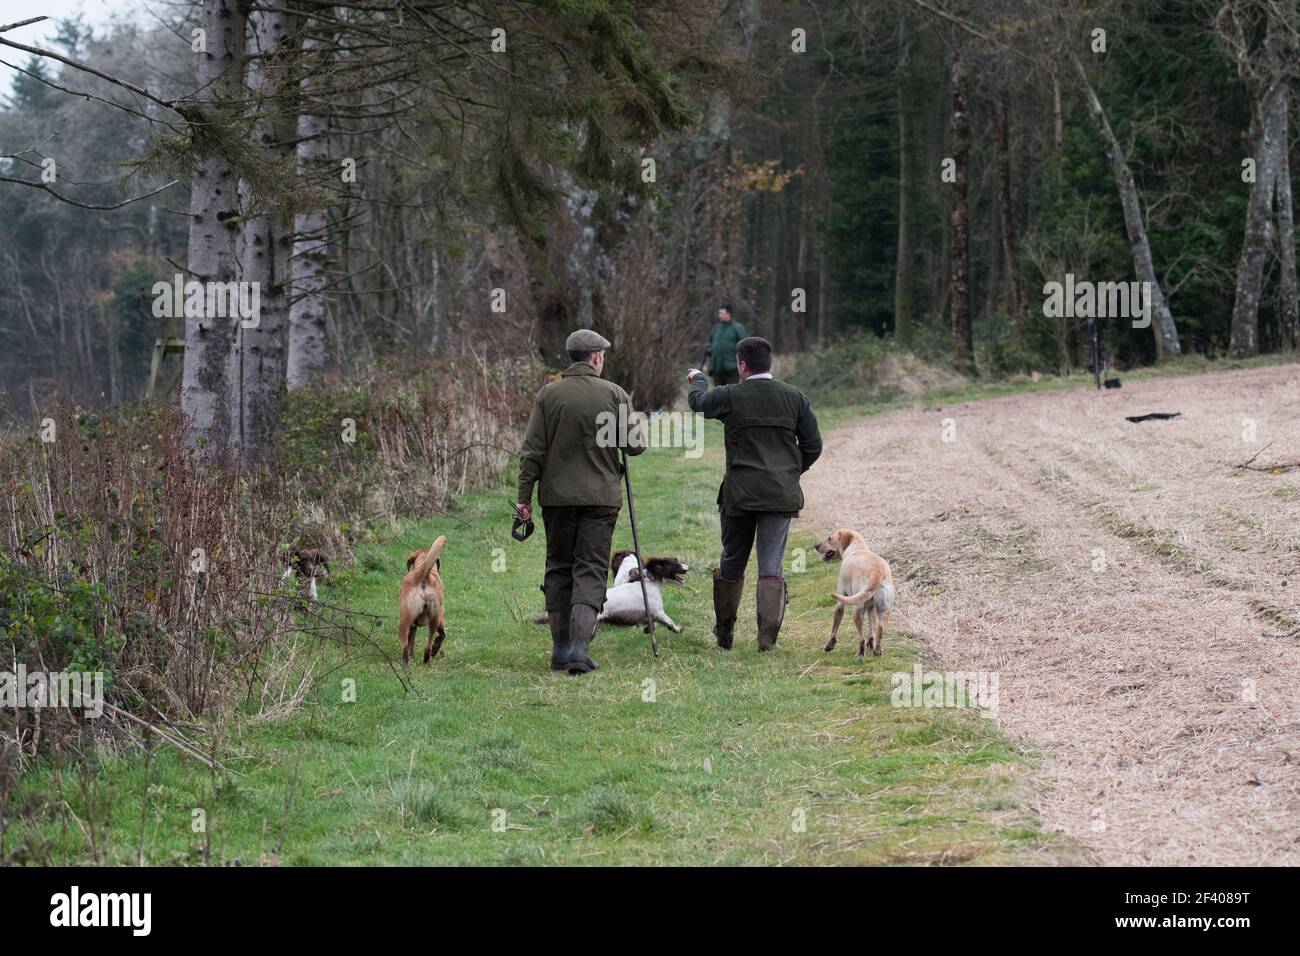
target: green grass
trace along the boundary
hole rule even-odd
[[[376,653],[348,662],[337,648],[320,651],[323,674],[296,715],[272,723],[235,722],[222,758],[246,775],[220,781],[202,765],[161,749],[150,763],[136,750],[99,758],[84,788],[66,771],[61,786],[48,766],[27,773],[24,792],[52,794],[45,823],[11,828],[6,847],[45,845],[56,862],[86,862],[91,824],[104,861],[176,863],[200,862],[208,838],[212,862],[313,864],[695,864],[1013,862],[1067,850],[1037,830],[1022,798],[1029,759],[973,712],[892,708],[890,675],[911,669],[917,653],[896,629],[887,634],[883,658],[856,659],[854,638],[825,655],[836,566],[817,562],[811,547],[821,529],[795,524],[788,562],[806,548],[807,570],[790,573],[792,598],[778,652],[756,653],[752,586],[742,607],[735,650],[726,654],[713,646],[709,571],[719,552],[715,497],[721,469],[721,429],[710,422],[704,459],[691,461],[670,450],[653,450],[632,464],[646,551],[679,554],[694,569],[685,588],[666,588],[666,609],[686,631],[660,634],[662,656],[656,661],[640,628],[602,627],[592,648],[601,670],[579,678],[548,671],[548,630],[530,621],[541,609],[542,532],[523,544],[510,540],[507,509],[499,493],[467,498],[451,518],[422,522],[367,550],[321,594],[383,618],[377,637],[396,655],[395,596],[407,553],[446,533],[442,565],[449,606],[445,657],[410,668],[411,694]],[[206,808],[209,834],[194,833],[194,809]],[[615,535],[615,548],[631,544],[625,513]],[[357,701],[342,701],[345,679],[356,680]]]

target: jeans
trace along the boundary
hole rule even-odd
[[[756,537],[759,577],[783,577],[783,562],[791,519],[788,515],[755,512],[732,516],[721,515],[721,527],[723,548],[719,571],[722,578],[733,580],[743,577]]]

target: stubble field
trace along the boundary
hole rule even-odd
[[[901,586],[896,624],[907,632],[931,667],[1000,675],[999,724],[1026,748],[1044,755],[1035,777],[1033,801],[1043,827],[1070,836],[1096,862],[1115,864],[1296,864],[1300,854],[1300,470],[1236,468],[1253,457],[1254,468],[1300,462],[1300,378],[1294,364],[1189,377],[1128,380],[1120,391],[1071,390],[892,413],[839,429],[807,485],[816,521],[855,526],[892,562]],[[1155,411],[1182,412],[1172,420],[1129,423],[1125,417]]]

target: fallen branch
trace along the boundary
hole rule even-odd
[[[1280,474],[1300,469],[1300,460],[1285,462],[1276,459],[1272,465],[1254,465],[1253,463],[1273,442],[1269,442],[1244,462],[1236,464],[1232,467],[1239,469],[1272,474]]]
[[[244,774],[226,767],[214,758],[205,756],[191,746],[181,738],[173,736],[154,724],[106,702],[102,702],[102,706],[113,715],[125,718],[147,728],[165,742],[184,754],[203,763],[211,769],[215,769],[227,773],[242,777]]]

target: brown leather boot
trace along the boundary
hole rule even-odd
[[[786,583],[783,577],[760,577],[757,588],[758,651],[769,651],[775,647],[783,620],[787,597]]]
[[[732,648],[734,627],[744,587],[744,576],[736,580],[722,578],[719,571],[715,569],[713,581],[713,597],[715,617],[714,633],[717,640],[717,646],[728,650]]]
[[[554,611],[547,614],[553,643],[553,647],[550,664],[550,670],[563,671],[567,670],[571,652],[571,642],[569,634],[569,627],[570,611]]]

